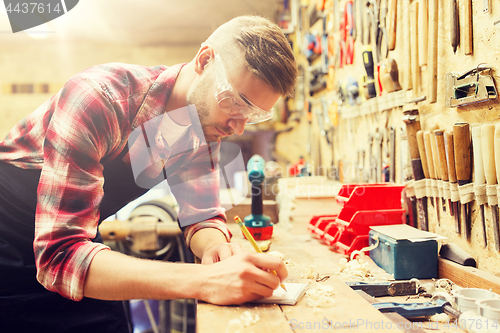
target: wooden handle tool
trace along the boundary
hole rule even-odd
[[[415,0],[411,5],[411,15],[410,19],[411,29],[411,64],[412,78],[413,82],[412,85],[413,93],[413,97],[416,98],[419,96],[420,82],[420,71],[418,49],[419,51],[418,29],[417,25],[418,21],[418,11],[419,3]]]
[[[445,131],[444,135],[444,139],[446,151],[448,171],[450,185],[450,189],[457,185],[456,171],[455,167],[454,146],[454,142],[453,133],[450,131]],[[461,233],[461,228],[459,202],[457,201],[452,201],[453,209],[453,214],[455,218],[455,232],[459,234]]]
[[[429,42],[428,67],[428,96],[430,103],[435,103],[437,100],[437,67],[438,57],[437,59],[438,51],[438,8],[439,0],[429,0]]]
[[[454,142],[455,160],[456,171],[457,179],[459,185],[464,185],[472,182],[472,171],[470,157],[470,151],[471,153],[470,144],[471,146],[470,138],[470,129],[468,123],[456,123],[453,127]]]
[[[441,170],[439,163],[439,158],[438,154],[437,149],[436,139],[434,131],[430,133],[431,146],[432,156],[432,163],[434,164],[435,176],[437,180],[441,180],[442,179]],[[436,213],[438,224],[439,226],[440,222],[440,218],[439,199],[439,193],[435,200]],[[439,188],[439,181],[438,183],[438,190]],[[441,193],[442,191],[442,184],[441,186]]]
[[[487,185],[493,185],[497,184],[497,175],[495,166],[496,164],[495,158],[496,154],[491,155],[494,150],[494,142],[495,126],[491,124],[485,124],[481,126],[481,141],[482,163],[484,170],[484,174],[486,181]],[[474,155],[476,152],[474,149]],[[476,162],[475,158],[473,162]],[[476,175],[477,178],[477,172]]]
[[[387,28],[388,36],[388,50],[392,51],[393,50],[395,49],[396,43],[396,38],[397,16],[397,0],[389,0],[388,9],[388,13],[386,18],[387,22],[386,24]]]
[[[463,27],[463,39],[464,55],[472,55],[473,51],[473,32],[472,9],[472,0],[464,0],[464,24],[460,25]]]
[[[450,7],[451,12],[450,15],[450,39],[454,54],[455,53],[458,46],[460,37],[459,28],[459,13],[457,4],[456,0],[451,0]]]
[[[436,141],[438,158],[441,172],[441,176],[443,181],[449,181],[447,162],[446,155],[446,150],[444,140],[444,130],[439,129],[434,131]]]
[[[455,163],[458,186],[460,186],[472,183],[472,172],[470,156],[471,151],[470,132],[469,123],[457,123],[453,126],[454,140]],[[470,209],[467,202],[466,204],[461,204],[465,214],[465,233],[466,239],[470,239],[471,231],[471,222]]]
[[[419,153],[425,178],[429,179],[430,177],[427,157],[425,149],[424,136],[424,131],[420,130],[416,132],[416,135]]]
[[[432,161],[432,152],[430,135],[431,135],[429,131],[425,131],[424,134],[424,138],[425,150],[428,163],[428,165],[429,175],[431,179],[436,179],[435,173],[434,164]]]
[[[419,28],[418,35],[419,41],[418,45],[419,45],[418,49],[419,55],[419,66],[427,65],[428,47],[428,0],[419,0],[418,13],[418,30]]]
[[[473,159],[474,169],[474,182],[475,186],[483,186],[486,182],[484,168],[483,164],[482,149],[482,131],[481,126],[477,126],[472,128]],[[487,246],[487,240],[486,225],[484,209],[484,204],[482,200],[479,206],[483,230],[483,242],[485,249]]]

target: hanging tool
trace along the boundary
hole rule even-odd
[[[452,204],[454,205],[453,212],[455,219],[455,229],[456,233],[461,234],[460,208],[459,210],[459,196],[455,165],[454,142],[453,133],[449,131],[445,131],[444,135],[444,139],[446,151],[448,171],[449,176],[450,188],[450,193]]]
[[[362,54],[363,62],[367,75],[367,80],[364,87],[368,93],[368,98],[372,98],[377,96],[375,84],[374,67],[374,63],[372,49],[370,45],[364,47]]]
[[[416,295],[418,292],[418,288],[417,281],[406,280],[408,281],[395,281],[373,282],[347,282],[347,284],[351,289],[356,290],[361,290],[374,297],[389,296],[401,296]]]
[[[437,79],[438,81],[437,73],[438,51],[438,14],[439,0],[429,0],[429,47],[428,70],[428,83],[429,91],[426,93],[428,94],[430,103],[435,103],[437,100]]]
[[[250,158],[247,164],[248,177],[251,184],[251,193],[252,197],[251,208],[251,214],[244,218],[244,223],[248,230],[256,240],[265,240],[272,237],[273,230],[273,226],[269,216],[263,214],[262,184],[265,178],[264,170],[265,168],[265,163],[263,158],[259,155],[255,155]]]
[[[456,174],[459,187],[460,199],[464,213],[465,221],[465,236],[467,240],[470,240],[471,232],[471,224],[470,203],[473,199],[473,195],[472,172],[470,154],[471,154],[470,143],[470,132],[468,123],[456,123],[453,127],[454,142],[455,160]]]
[[[500,175],[500,126],[495,124],[494,141],[494,145],[495,163],[496,167],[497,183]],[[495,246],[498,252],[500,249],[500,231],[498,211],[498,204],[496,207],[492,206],[492,211],[494,223],[493,229],[494,231]],[[498,191],[498,185],[497,188]]]
[[[384,6],[381,5],[379,6],[375,0],[374,2],[375,6],[374,6],[376,22],[375,22],[377,55],[377,63],[386,58],[387,58],[389,50],[388,44],[388,40],[386,28],[386,19],[388,8],[387,10],[386,1],[383,1]],[[380,4],[380,0],[378,3]]]
[[[344,64],[345,65],[353,64],[354,54],[354,47],[355,25],[353,13],[353,0],[348,0],[345,4],[343,15],[341,22],[340,32],[341,36],[340,45],[340,62],[342,68]]]
[[[460,41],[459,18],[459,13],[458,9],[457,0],[451,0],[450,7],[451,12],[450,17],[451,21],[450,34],[450,38],[453,51],[455,53]]]
[[[422,165],[425,178],[425,187],[427,195],[426,195],[430,200],[433,207],[434,205],[432,191],[431,177],[429,167],[429,161],[427,157],[424,138],[424,131],[420,130],[416,133],[417,138],[417,142]]]
[[[412,82],[413,97],[416,98],[419,96],[420,84],[420,71],[418,51],[420,46],[418,42],[418,25],[417,27],[418,19],[418,11],[419,3],[416,1],[414,1],[410,4],[411,8],[411,15],[410,19],[411,29],[411,60],[410,58],[412,75],[413,84]]]
[[[380,62],[379,79],[381,83],[383,93],[389,93],[395,91],[401,90],[402,88],[399,82],[399,73],[397,64],[394,59],[386,58],[388,59],[384,59]]]
[[[392,184],[396,182],[396,134],[395,130],[392,126],[390,129],[390,171],[389,180]]]
[[[461,74],[452,72],[446,73],[446,82],[445,103],[447,107],[454,107],[492,100],[497,98],[497,93],[491,73],[492,67],[486,64],[481,64]]]
[[[425,187],[425,179],[418,149],[416,134],[421,128],[420,121],[418,117],[418,110],[410,110],[404,112],[403,120],[406,125],[409,149],[415,185],[415,191],[418,208],[418,216],[421,230],[428,231],[428,224],[427,201]]]
[[[439,159],[437,151],[437,147],[435,133],[434,131],[430,133],[431,145],[431,149],[433,158],[432,160],[434,164],[435,173],[438,192],[438,194],[436,198],[436,208],[438,224],[440,223],[440,210],[439,206],[441,206],[440,200],[439,199],[443,200],[443,191],[442,178],[441,171],[439,163]]]
[[[389,0],[387,17],[386,18],[386,22],[388,38],[388,50],[392,51],[393,49],[394,51],[396,45],[397,11],[397,0]]]
[[[404,12],[404,19],[407,23],[404,32],[404,36],[406,51],[405,63],[406,65],[404,70],[405,76],[405,90],[411,90],[413,85],[411,60],[412,54],[411,30],[411,1],[403,1],[404,8],[403,6]]]
[[[465,23],[460,25],[461,29],[463,26],[463,30],[464,54],[467,55],[473,55],[473,31],[472,8],[472,0],[460,0],[464,2],[463,7],[464,8],[463,15]]]
[[[426,157],[428,165],[429,173],[430,178],[428,182],[429,186],[428,187],[428,192],[431,198],[431,203],[434,207],[437,202],[437,198],[438,194],[436,172],[433,161],[432,151],[431,138],[430,140],[431,135],[430,131],[425,131],[423,136],[425,148]]]
[[[450,190],[448,170],[446,156],[446,150],[444,140],[444,130],[439,129],[434,131],[436,141],[438,157],[441,174],[442,179],[443,195],[443,202],[447,200],[449,201],[450,213],[451,211],[451,203]],[[443,205],[445,208],[446,206],[445,202]]]
[[[419,54],[418,56],[419,62],[419,66],[427,65],[428,49],[428,0],[419,0],[418,13],[418,30],[419,28],[418,35],[419,40],[418,49]]]
[[[472,128],[473,159],[474,169],[474,189],[476,201],[480,208],[480,215],[482,223],[483,233],[483,242],[485,249],[487,246],[487,237],[485,217],[484,208],[484,204],[487,203],[486,187],[485,170],[483,165],[482,146],[482,130],[481,126],[476,126]]]
[[[492,215],[492,221],[494,232],[494,238],[495,248],[499,251],[499,239],[498,226],[498,214],[498,207],[497,184],[498,175],[496,169],[496,157],[495,134],[495,126],[491,124],[485,124],[481,126],[481,140],[482,156],[485,176],[487,185],[486,186],[486,191],[488,202]],[[491,156],[491,152],[494,152],[494,156]]]

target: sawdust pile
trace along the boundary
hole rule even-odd
[[[313,308],[324,307],[330,307],[335,305],[335,301],[334,297],[338,292],[333,291],[333,287],[328,285],[319,285],[315,288],[311,288],[306,292],[307,300],[307,304]]]
[[[259,321],[261,319],[259,315],[257,313],[254,318],[251,313],[249,311],[245,311],[240,317],[241,318],[232,319],[229,321],[226,327],[226,333],[240,333],[244,331],[244,328],[254,324]]]

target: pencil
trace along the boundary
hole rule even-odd
[[[262,253],[262,251],[251,234],[250,233],[239,217],[238,215],[234,216],[234,220],[237,222],[241,229],[243,233],[250,242],[256,251],[258,253]],[[287,291],[283,283],[279,285],[286,291]],[[271,273],[277,275],[276,271],[271,269]]]

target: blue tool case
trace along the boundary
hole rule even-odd
[[[369,233],[369,242],[370,246],[378,242],[378,246],[370,251],[370,257],[374,262],[388,273],[394,275],[395,280],[416,278],[423,279],[434,278],[438,278],[438,244],[436,239],[431,236],[432,234],[421,231],[406,225],[399,225],[395,226],[390,226],[372,227]]]

